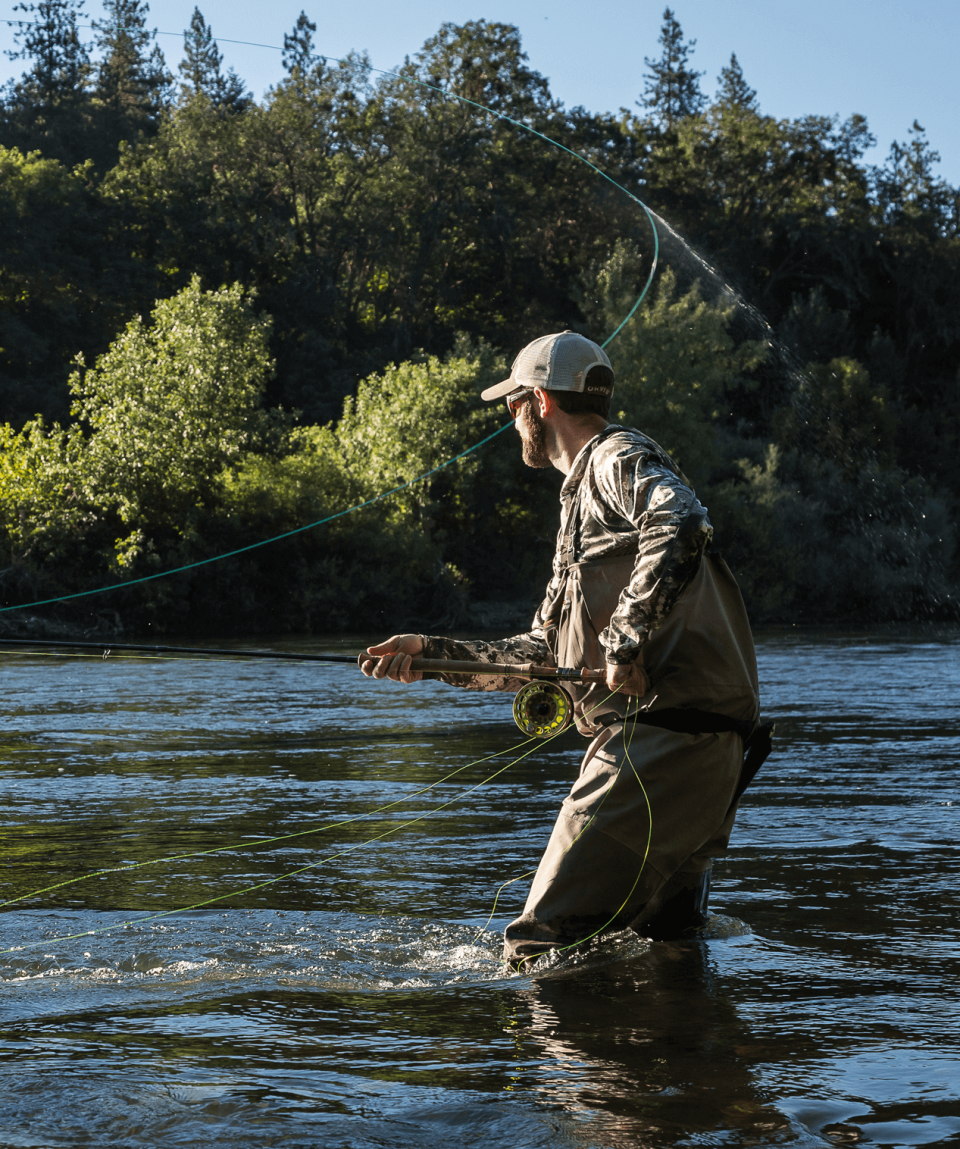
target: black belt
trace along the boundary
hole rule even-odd
[[[740,736],[744,745],[744,758],[737,786],[728,811],[736,805],[772,750],[772,736],[775,728],[772,722],[758,724],[737,720],[724,715],[691,708],[667,708],[654,711],[636,711],[623,717],[611,711],[597,717],[596,724],[604,726],[630,722],[666,729],[677,733],[696,734],[734,732]]]
[[[606,726],[627,721],[666,729],[679,733],[695,734],[733,732],[738,734],[747,742],[756,727],[754,723],[734,719],[725,715],[692,708],[666,708],[653,711],[635,711],[623,717],[614,712],[604,713],[595,720],[598,725]]]

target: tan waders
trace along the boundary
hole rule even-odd
[[[751,726],[759,714],[757,674],[752,639],[738,588],[724,562],[709,553],[661,627],[654,631],[643,647],[643,663],[653,685],[640,700],[613,695],[600,685],[576,691],[577,728],[593,737],[572,790],[564,802],[535,877],[523,914],[506,928],[504,956],[511,964],[585,941],[596,934],[632,927],[646,936],[667,936],[703,923],[711,859],[727,847],[735,812],[731,807],[743,760],[743,738],[735,732],[685,733],[634,723],[625,713],[636,708],[655,719],[658,711],[714,714]],[[569,566],[547,623],[547,635],[561,666],[603,666],[605,657],[597,636],[607,624],[634,567],[633,555]]]

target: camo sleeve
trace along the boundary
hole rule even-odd
[[[424,636],[424,658],[472,661],[479,663],[501,663],[508,664],[530,662],[546,666],[555,666],[556,662],[545,639],[541,621],[541,611],[537,612],[531,632],[495,641],[473,640],[461,640],[443,637]],[[529,680],[501,675],[484,674],[473,677],[461,674],[451,675],[440,673],[430,677],[464,689],[482,691],[517,691]]]

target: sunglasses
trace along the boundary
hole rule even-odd
[[[506,396],[505,400],[511,417],[516,421],[521,404],[534,393],[525,387]]]

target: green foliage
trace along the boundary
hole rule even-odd
[[[186,100],[201,94],[216,107],[231,111],[242,111],[250,103],[250,93],[245,93],[243,83],[232,68],[225,76],[222,70],[222,55],[199,8],[195,6],[189,28],[184,31],[184,58],[178,67],[183,79],[181,97]]]
[[[68,399],[64,387],[68,364],[78,351],[89,348],[97,333],[117,322],[122,298],[149,269],[118,266],[112,228],[91,185],[91,166],[69,170],[53,159],[0,146],[0,397],[5,418],[18,425],[38,411],[58,419],[68,415]]]
[[[65,521],[61,532],[64,537],[81,528],[89,512],[78,490],[78,473],[83,455],[84,439],[77,426],[64,430],[57,426],[48,429],[41,418],[28,423],[20,432],[16,432],[7,424],[0,427],[0,517],[8,546],[15,554],[27,555],[37,534],[53,516],[61,516]]]
[[[201,618],[253,630],[331,632],[356,627],[360,619],[366,627],[417,613],[419,585],[431,576],[436,557],[416,523],[400,514],[390,514],[388,501],[303,532],[299,529],[359,505],[370,492],[347,468],[340,440],[331,428],[310,427],[293,432],[284,455],[246,454],[239,465],[224,473],[221,500],[204,522],[205,545],[215,554],[273,535],[299,530],[296,535],[217,566],[215,579],[195,579],[191,589],[190,620]]]
[[[69,383],[75,399],[72,412],[92,432],[86,453],[84,484],[90,499],[116,509],[123,524],[137,528],[187,529],[197,508],[209,505],[217,496],[221,472],[256,445],[267,428],[258,417],[261,395],[274,370],[267,345],[272,320],[255,312],[251,300],[239,285],[204,293],[196,277],[183,291],[157,304],[150,326],[137,316],[106,353],[88,370],[81,357]]]
[[[504,364],[483,344],[475,355],[468,344],[462,344],[443,361],[431,356],[392,367],[361,382],[354,398],[348,398],[335,434],[347,470],[367,497],[407,482],[433,469],[490,433],[503,418],[478,398],[482,382],[491,379],[497,367],[506,373]],[[391,501],[391,514],[424,515],[429,504],[429,486],[422,484],[396,495]],[[476,471],[477,459],[472,456],[457,466],[464,475]]]
[[[723,550],[756,617],[817,622],[903,620],[947,615],[957,609],[950,568],[956,540],[949,509],[922,478],[909,476],[897,467],[882,467],[873,462],[847,477],[835,463],[800,454],[785,454],[770,446],[760,466],[741,459],[739,479],[716,485],[709,493],[710,509]]]
[[[94,98],[107,116],[113,118],[117,144],[121,140],[136,140],[140,132],[152,133],[158,126],[162,110],[169,104],[172,81],[159,48],[152,42],[156,33],[146,31],[148,6],[144,0],[104,0],[105,19],[96,23],[97,45],[101,55],[97,70]]]
[[[104,0],[105,19],[93,22],[98,63],[91,63],[90,46],[80,41],[81,20],[86,20],[82,0],[42,0],[17,6],[34,19],[25,22],[15,36],[22,48],[11,56],[30,62],[21,80],[8,83],[0,109],[0,144],[17,146],[26,151],[41,150],[45,156],[73,165],[90,159],[100,172],[114,164],[121,140],[136,140],[141,133],[152,134],[169,99],[171,81],[162,54],[145,26],[147,4],[142,0]]]
[[[21,47],[19,51],[11,54],[13,59],[21,58],[33,62],[20,83],[20,96],[35,102],[41,108],[53,108],[59,105],[81,102],[85,83],[90,71],[88,48],[80,39],[79,20],[85,17],[82,0],[27,0],[16,5],[13,11],[22,11],[27,18],[13,35]]]
[[[746,80],[736,55],[732,52],[729,64],[722,69],[718,81],[720,86],[716,96],[716,104],[742,113],[759,113],[759,106],[756,91],[750,87]]]
[[[29,422],[17,433],[8,424],[0,427],[0,553],[3,557],[0,572],[0,600],[7,604],[67,594],[82,586],[97,585],[109,568],[110,525],[101,511],[87,500],[80,486],[85,442],[79,428],[47,427],[41,418]]]
[[[778,438],[787,447],[809,446],[819,456],[834,461],[847,479],[853,479],[860,470],[872,464],[891,464],[893,457],[893,439],[895,426],[885,388],[872,382],[868,371],[853,358],[835,358],[828,365],[813,363],[808,365],[802,377],[794,403],[781,417]]]

